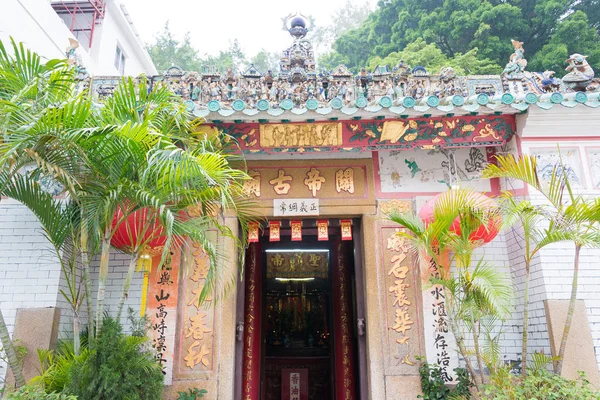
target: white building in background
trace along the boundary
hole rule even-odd
[[[80,43],[77,52],[90,74],[95,76],[108,75],[137,76],[141,74],[156,75],[157,71],[139,35],[125,6],[118,0],[1,0],[0,5],[0,40],[7,44],[11,36],[45,58],[65,58],[65,53],[70,44],[70,39],[75,39]]]

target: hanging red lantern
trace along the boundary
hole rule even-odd
[[[113,218],[112,226],[115,231],[110,243],[115,247],[125,251],[133,251],[133,249],[142,247],[152,249],[157,249],[165,245],[167,237],[164,234],[164,230],[154,212],[147,208],[142,208],[130,214],[124,219],[123,211],[119,206]]]
[[[499,232],[501,221],[500,214],[495,217],[489,219],[487,226],[482,224],[468,236],[471,242],[484,244],[490,242],[496,237]],[[419,218],[426,224],[433,222],[434,218],[434,211],[436,203],[443,196],[448,196],[447,192],[443,192],[427,200],[418,213]],[[491,208],[496,207],[495,201],[489,197],[479,192],[472,192],[470,195],[470,203],[480,208]],[[460,218],[458,215],[449,229],[459,235],[461,234],[460,225]]]

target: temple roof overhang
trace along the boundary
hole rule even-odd
[[[508,93],[491,97],[484,93],[465,98],[457,95],[442,98],[432,95],[418,101],[411,97],[406,97],[396,100],[384,96],[374,105],[348,107],[332,101],[326,106],[316,106],[308,104],[296,108],[293,104],[282,104],[276,107],[247,108],[244,102],[233,103],[232,107],[222,105],[219,101],[211,102],[205,107],[194,107],[190,111],[197,117],[203,118],[209,122],[229,122],[242,123],[257,122],[261,123],[284,122],[301,122],[385,119],[395,119],[484,115],[508,115],[521,114],[534,107],[544,110],[549,110],[556,107],[586,107],[592,109],[600,107],[600,92],[594,93],[575,92],[565,94],[557,93],[537,95],[531,92],[518,97]]]

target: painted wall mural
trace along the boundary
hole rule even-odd
[[[556,165],[562,160],[564,167],[563,173],[567,176],[573,188],[585,188],[585,178],[583,174],[580,152],[578,147],[561,147],[559,155],[559,149],[554,146],[543,147],[530,147],[528,152],[537,158],[537,163],[538,173],[542,179],[548,182]]]
[[[486,179],[481,179],[481,172],[487,165],[494,152],[494,148],[472,147],[473,148],[449,149],[415,150],[382,152],[378,154],[379,174],[381,184],[380,191],[384,193],[432,193],[443,192],[455,184],[467,186],[479,191],[488,192],[492,190],[491,182]]]
[[[438,148],[496,146],[503,144],[515,134],[515,119],[513,115],[488,116],[436,117],[390,120],[363,120],[336,122],[283,123],[277,124],[243,123],[218,123],[202,126],[200,130],[216,135],[220,131],[235,139],[235,143],[231,142],[231,151],[246,153],[287,153],[322,152],[356,152],[372,150],[429,149]]]
[[[593,189],[600,189],[600,147],[586,147],[586,152],[588,163],[589,171]]]

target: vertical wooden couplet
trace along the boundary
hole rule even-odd
[[[356,398],[355,391],[356,386],[355,371],[355,358],[353,340],[353,333],[352,324],[354,320],[352,315],[351,290],[351,279],[349,271],[348,247],[352,245],[352,242],[335,240],[333,255],[332,281],[334,305],[333,321],[334,325],[335,371],[335,400],[353,400]]]
[[[245,279],[244,331],[242,397],[243,400],[258,400],[260,395],[260,378],[261,344],[262,284],[261,251],[259,243],[251,243],[246,254],[247,260],[244,281]]]

